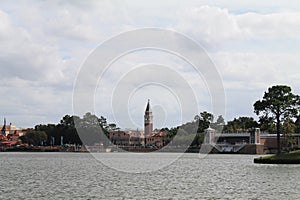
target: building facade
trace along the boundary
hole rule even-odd
[[[1,128],[0,141],[0,146],[14,146],[21,142],[20,138],[19,137],[24,135],[26,133],[27,129],[24,129],[18,128],[10,123],[8,126],[6,123],[6,118],[4,118],[4,124],[1,126],[0,127],[3,127]]]
[[[124,131],[111,131],[109,134],[110,139],[111,141],[114,145],[123,146],[128,146],[130,141],[130,135]]]
[[[2,126],[1,130],[1,134],[6,137],[10,135],[14,135],[23,136],[25,134],[26,130],[26,129],[17,128],[16,126],[11,123],[8,126],[6,123],[6,118],[4,118],[4,124]]]

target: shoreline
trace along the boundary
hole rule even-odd
[[[300,150],[296,150],[298,151],[294,151],[286,153],[272,155],[260,157],[258,158],[254,158],[254,163],[259,164],[300,164]]]
[[[47,153],[51,152],[64,153],[128,153],[126,152],[135,153],[149,153],[153,152],[166,153],[191,153],[212,154],[218,154],[239,155],[256,155],[258,154],[248,153],[244,153],[224,152],[218,153],[213,151],[207,152],[200,152],[201,147],[192,147],[187,149],[183,148],[166,148],[161,149],[157,148],[131,147],[122,147],[124,148],[118,147],[120,148],[111,147],[103,148],[105,147],[94,149],[96,148],[87,149],[82,147],[78,147],[76,148],[72,147],[50,146],[34,146],[32,147],[12,147],[2,148],[0,149],[0,153],[5,152],[26,152],[30,153],[34,152],[39,153]]]

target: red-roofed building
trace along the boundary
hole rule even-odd
[[[163,131],[155,132],[153,130],[153,119],[152,110],[150,104],[150,100],[148,100],[145,111],[144,118],[144,131],[135,131],[131,130],[125,131],[111,131],[109,134],[110,139],[113,144],[121,146],[137,146],[156,147],[160,148],[164,146],[163,142],[163,137],[167,136],[168,132]]]
[[[0,143],[2,141],[6,141],[7,139],[7,137],[1,134],[0,135]]]
[[[6,123],[6,118],[4,118],[4,124],[2,126],[1,131],[2,135],[7,136],[10,134],[18,134],[20,136],[24,135],[24,134],[26,131],[26,129],[22,129],[18,128],[14,125],[13,126],[11,122],[8,126]]]
[[[129,145],[130,135],[127,133],[123,131],[113,131],[109,132],[109,137],[112,143],[116,145],[127,146]]]
[[[0,145],[5,146],[14,146],[18,144],[18,141],[4,141],[0,143],[2,144]]]

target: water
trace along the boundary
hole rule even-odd
[[[85,153],[0,153],[0,199],[300,199],[300,165],[263,165],[253,164],[253,158],[258,156],[246,155],[210,155],[204,159],[200,159],[197,154],[186,154],[173,163],[155,172],[143,173],[128,173],[115,170],[101,164],[89,154]],[[115,162],[119,165],[127,165],[135,155],[127,155],[120,153],[108,153],[106,154],[99,154],[110,158],[111,162]],[[158,153],[153,155],[158,160],[165,157],[174,157],[174,153]],[[140,168],[143,164],[143,158],[140,156]]]

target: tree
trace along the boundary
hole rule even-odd
[[[219,115],[216,121],[217,122],[211,123],[210,122],[210,127],[214,129],[219,132],[222,132],[225,124],[225,121],[222,115]]]
[[[63,138],[64,143],[75,144],[82,144],[81,140],[76,130],[75,124],[80,122],[78,121],[82,120],[77,116],[73,116],[65,115],[60,122],[60,124],[56,125],[55,128],[55,132],[50,134],[47,133],[51,139],[52,135],[53,136],[56,138],[56,143],[57,145],[61,143],[59,140],[62,136]]]
[[[291,88],[289,86],[281,85],[276,85],[278,86],[273,86],[269,88],[268,87],[268,91],[264,93],[263,99],[261,101],[259,100],[254,103],[254,111],[257,115],[261,115],[267,117],[271,117],[273,121],[275,121],[276,125],[277,141],[277,153],[279,154],[281,153],[280,144],[280,126],[281,122],[290,117],[291,118],[296,116],[298,112],[299,104],[299,96],[294,94],[291,92]]]
[[[300,116],[297,116],[297,118],[295,122],[295,131],[296,133],[300,133]]]
[[[196,115],[194,118],[195,121],[198,121],[198,131],[197,131],[198,133],[203,132],[204,132],[204,130],[208,128],[211,123],[212,123],[214,118],[213,114],[209,113],[205,111],[200,113],[200,117],[199,115]]]
[[[255,118],[249,117],[241,117],[237,118],[233,118],[235,119],[232,121],[228,121],[227,125],[224,127],[224,131],[227,132],[247,132],[254,128],[258,127],[258,123],[253,119]]]
[[[161,129],[161,131],[166,131],[168,133],[167,136],[163,137],[163,142],[165,145],[171,142],[176,135],[178,131],[179,127],[174,127],[170,128],[170,129],[166,127],[166,128]]]
[[[109,131],[117,131],[121,129],[119,128],[118,128],[116,124],[112,123],[110,124],[108,124],[107,129]]]
[[[274,121],[272,117],[265,116],[261,116],[259,119],[259,127],[261,130],[262,131],[267,131],[269,133],[276,133],[276,123],[275,125]]]
[[[209,122],[209,123],[213,122],[214,118],[213,114],[209,113],[206,111],[202,112],[200,114],[201,119],[205,122]]]
[[[225,121],[222,115],[219,115],[217,120],[216,123],[218,125],[223,125],[221,126],[225,125]]]
[[[198,147],[203,143],[204,139],[204,133],[197,133],[191,145],[191,146]]]
[[[108,124],[107,123],[107,119],[104,117],[102,116],[98,119],[100,124],[104,129],[107,129]]]
[[[107,127],[107,121],[104,117],[99,118],[95,115],[88,112],[83,117],[83,118],[78,120],[78,123],[76,123],[76,129],[80,134],[81,141],[86,145],[93,145],[97,143],[101,143],[105,146],[109,144],[109,142],[108,135],[109,135]],[[113,127],[117,128],[116,125]],[[106,126],[106,127],[102,127],[105,126]]]
[[[34,145],[36,146],[41,144],[41,142],[45,142],[47,139],[47,135],[44,131],[30,130],[28,131],[27,131],[25,135],[21,137],[22,142],[27,143],[30,145]]]
[[[287,118],[283,123],[283,127],[282,125],[284,137],[286,138],[286,147],[293,147],[294,143],[295,143],[295,139],[292,136],[293,133],[295,133],[295,128],[296,128],[295,124],[293,120],[289,118]]]

